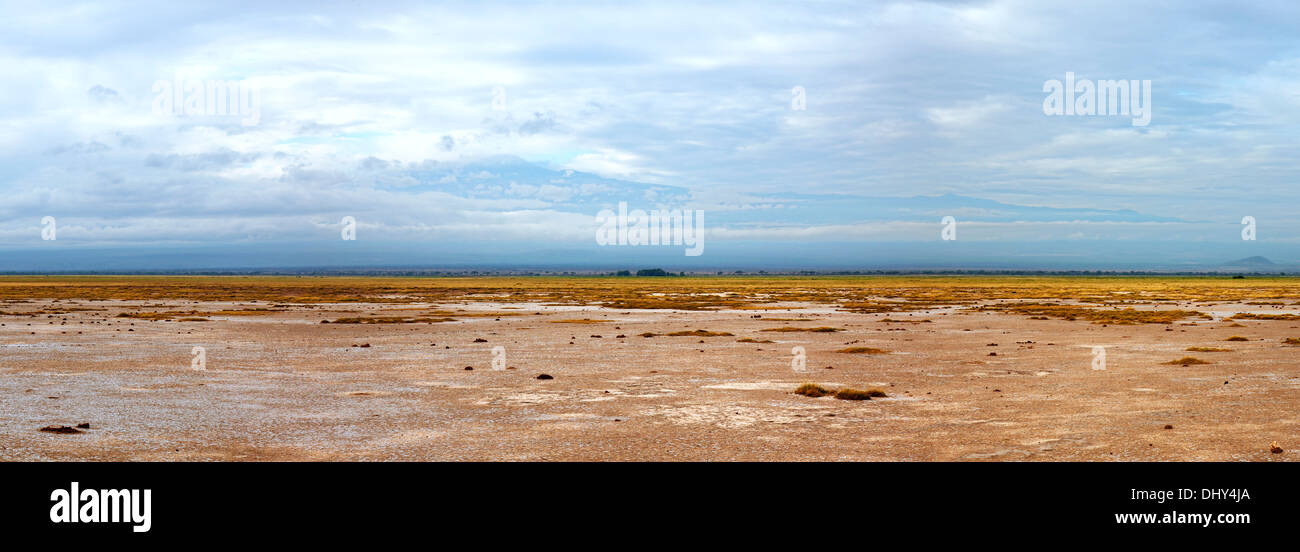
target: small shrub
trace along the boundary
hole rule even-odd
[[[1211,363],[1194,357],[1186,356],[1185,357],[1167,362],[1163,363],[1167,365],[1180,365],[1184,366],[1191,365],[1196,365],[1209,364]]]

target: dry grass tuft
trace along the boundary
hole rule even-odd
[[[771,328],[760,330],[766,332],[807,332],[826,333],[844,331],[840,328],[826,327],[803,328],[786,326],[787,327]]]
[[[665,334],[650,332],[639,334],[640,337],[656,337],[660,336],[683,337],[708,337],[733,336],[733,334],[728,332],[717,332],[698,329],[697,330],[670,332]]]
[[[1300,320],[1300,315],[1292,314],[1266,314],[1244,313],[1238,313],[1228,319],[1239,320],[1247,319],[1250,320]]]
[[[349,317],[341,318],[328,322],[335,324],[395,324],[418,323],[434,323],[455,321],[455,318],[441,317],[406,317],[395,316],[391,317]]]
[[[812,383],[804,383],[797,388],[794,392],[795,394],[814,398],[826,396],[833,394],[834,392],[819,385]]]
[[[836,399],[843,400],[870,400],[875,397],[887,397],[887,394],[882,390],[877,388],[873,388],[862,390],[851,388],[845,388],[838,390],[832,390],[813,383],[804,383],[794,391],[794,394],[815,398],[833,395]]]
[[[669,336],[682,337],[682,336],[697,337],[708,337],[733,336],[733,334],[728,332],[719,332],[697,329],[692,331],[684,331],[672,332],[665,335]]]
[[[849,388],[839,390],[835,394],[835,398],[841,400],[870,400],[874,397],[887,397],[887,394],[882,390],[875,388],[861,390]]]
[[[115,316],[119,318],[142,319],[147,320],[168,320],[178,315],[184,314],[185,313],[173,312],[131,312],[133,313],[123,312]]]
[[[1194,352],[1230,352],[1232,349],[1224,348],[1195,346],[1194,346],[1192,347],[1188,347],[1185,351]]]
[[[863,354],[886,354],[889,352],[882,349],[870,347],[850,347],[834,351],[838,353]]]
[[[1138,310],[1131,308],[1120,309],[1116,308],[1109,309],[1075,305],[1066,305],[1046,303],[1003,303],[1005,304],[985,305],[972,309],[978,311],[991,311],[1008,312],[1037,317],[1053,317],[1071,321],[1081,319],[1097,324],[1125,325],[1146,324],[1169,324],[1182,319],[1195,316],[1204,317],[1209,316],[1197,311],[1173,310]]]
[[[1212,363],[1194,357],[1186,356],[1182,358],[1162,363],[1168,365],[1183,365],[1181,366],[1210,364]]]

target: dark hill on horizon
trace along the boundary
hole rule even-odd
[[[1235,260],[1224,264],[1224,266],[1275,266],[1274,262],[1267,258],[1262,256],[1253,256]]]

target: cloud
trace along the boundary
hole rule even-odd
[[[934,107],[926,109],[926,118],[934,124],[947,130],[956,130],[981,124],[997,114],[1008,111],[1011,107],[995,98],[987,97],[979,100],[966,102],[950,107]]]
[[[121,97],[116,90],[99,85],[95,85],[88,90],[87,93],[89,97],[97,102],[121,101]]]
[[[249,3],[235,10],[201,5],[125,10],[111,4],[31,5],[0,21],[0,66],[11,85],[0,89],[0,214],[0,246],[26,247],[33,214],[70,216],[68,238],[147,245],[180,236],[204,244],[232,240],[331,239],[305,223],[354,213],[379,229],[487,229],[502,223],[538,235],[573,235],[572,228],[549,227],[618,202],[705,206],[721,228],[846,228],[895,219],[884,199],[953,195],[971,200],[950,210],[989,217],[998,210],[975,200],[1085,212],[1122,211],[1194,221],[1231,220],[1247,212],[1282,227],[1296,221],[1300,79],[1299,6],[1283,0],[1254,3],[1249,10],[1217,5],[1175,8],[1109,0],[1095,3],[992,1],[781,4],[640,2],[576,7],[534,2],[394,6],[383,10],[360,5],[288,6]],[[1052,117],[1042,114],[1043,82],[1068,72],[1090,79],[1152,80],[1152,124],[1139,130],[1125,117]],[[181,73],[195,79],[245,80],[260,85],[260,120],[245,127],[237,117],[155,114],[153,84]],[[806,110],[790,104],[794,86],[807,90]]]

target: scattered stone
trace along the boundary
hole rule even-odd
[[[1171,425],[1166,425],[1162,428],[1166,430],[1171,430],[1175,428]]]
[[[541,380],[550,380],[554,379],[553,376],[546,374],[541,374],[536,377],[536,379]]]
[[[83,423],[77,424],[76,428],[81,429],[90,429],[90,425],[87,421]]]
[[[1279,454],[1285,451],[1280,447],[1276,441],[1271,442],[1269,447],[1271,453],[1275,454]]]
[[[73,434],[84,433],[80,430],[69,426],[55,426],[51,425],[39,429],[39,431],[44,432],[60,434]]]
[[[471,371],[473,370],[473,367],[471,366],[466,366],[464,369],[464,370]]]

